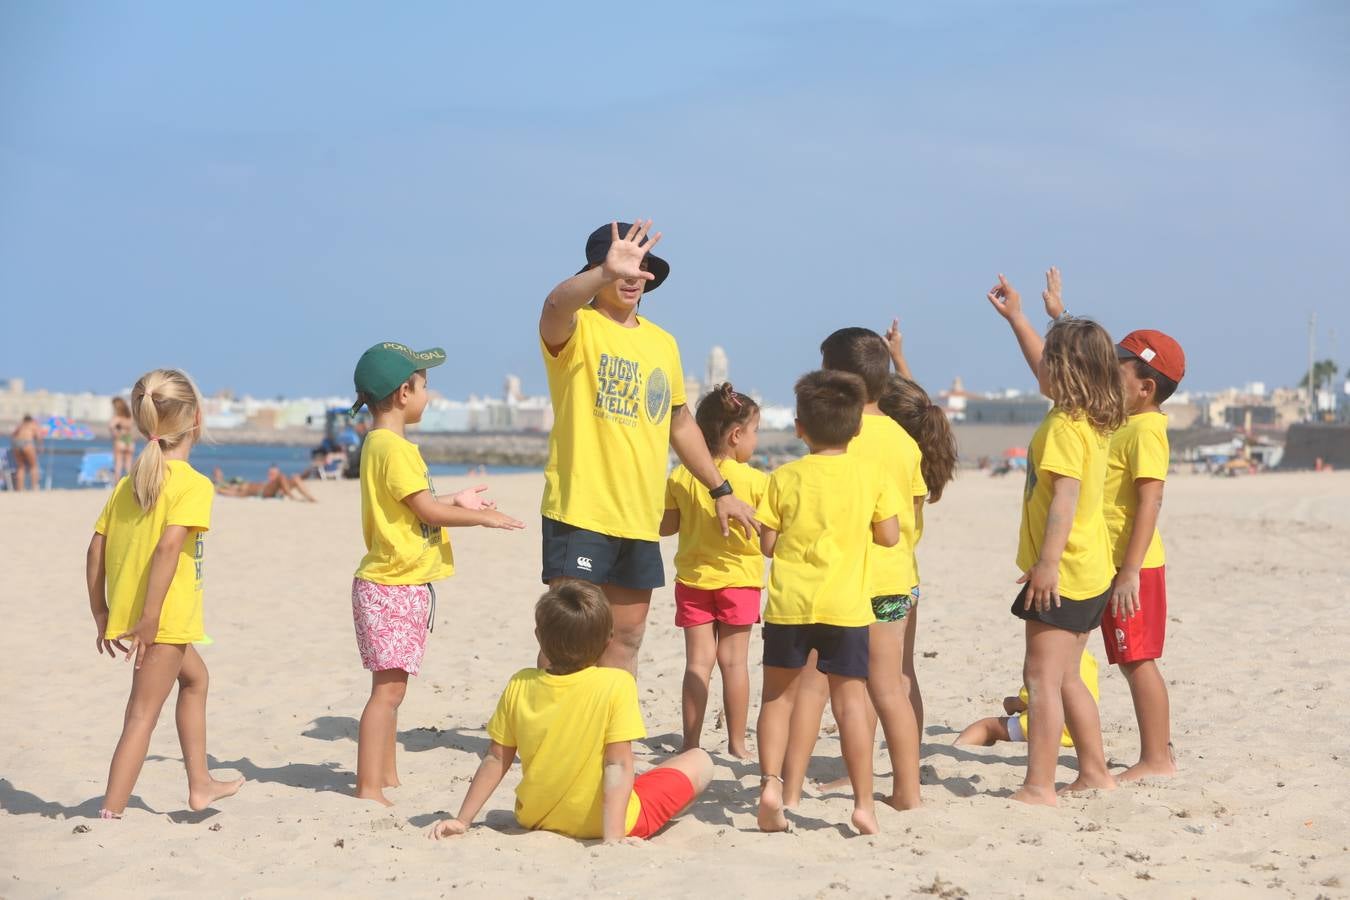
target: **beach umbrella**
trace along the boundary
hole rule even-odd
[[[1023,447],[1012,447],[1005,449],[1003,456],[1008,459],[1026,458],[1028,450]]]
[[[40,427],[45,439],[60,439],[85,441],[94,439],[94,433],[88,427],[78,423],[67,417],[52,415]],[[53,476],[52,448],[49,443],[45,449],[45,465],[46,469],[45,488],[49,490],[52,488]]]

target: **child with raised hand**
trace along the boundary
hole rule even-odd
[[[1185,374],[1185,355],[1177,341],[1156,330],[1136,330],[1125,336],[1116,347],[1125,392],[1128,420],[1112,437],[1108,457],[1104,509],[1116,571],[1110,605],[1101,622],[1108,662],[1119,665],[1129,685],[1140,732],[1140,759],[1119,776],[1121,780],[1173,775],[1177,771],[1170,741],[1170,703],[1166,685],[1157,664],[1164,646],[1167,610],[1164,548],[1157,527],[1170,460],[1166,416],[1159,407],[1174,393]],[[1046,311],[1055,320],[1063,315],[1062,280],[1058,269],[1047,272]]]
[[[928,491],[922,475],[920,448],[910,435],[881,411],[878,405],[891,365],[885,340],[873,330],[851,326],[831,333],[820,345],[823,369],[853,374],[862,380],[866,392],[858,434],[848,443],[848,453],[883,472],[902,501],[897,516],[900,538],[894,546],[867,545],[865,573],[866,589],[875,620],[869,628],[868,722],[874,740],[878,721],[885,736],[892,763],[893,791],[885,802],[899,810],[916,809],[921,803],[919,785],[920,727],[911,687],[914,682],[905,676],[906,647],[913,654],[914,609],[918,598],[918,573],[914,550],[917,514]],[[807,668],[801,679],[783,774],[785,805],[794,806],[799,799],[828,691],[822,675]]]
[[[680,535],[676,557],[675,624],[685,632],[686,662],[682,695],[683,751],[699,747],[713,665],[720,669],[728,735],[728,752],[737,759],[750,759],[745,739],[749,700],[748,648],[752,625],[759,621],[765,563],[757,540],[736,528],[724,537],[712,498],[686,466],[680,465],[669,475],[660,535]],[[756,505],[764,494],[769,476],[746,464],[755,453],[760,415],[757,402],[726,384],[717,385],[699,403],[694,416],[718,470],[737,495]]]
[[[96,649],[114,658],[118,650],[135,663],[122,733],[112,758],[100,818],[121,819],[141,770],[162,706],[176,681],[179,687],[175,720],[188,778],[188,806],[196,812],[238,791],[244,780],[216,781],[209,773],[205,746],[208,670],[192,643],[207,641],[203,628],[202,589],[204,534],[209,529],[213,492],[211,481],[191,467],[188,456],[203,427],[200,396],[190,377],[175,369],[158,369],[141,376],[132,391],[130,414],[147,442],[128,474],[118,482],[97,521],[87,554],[87,582],[91,611],[97,628]]]
[[[1114,572],[1103,504],[1109,438],[1125,421],[1124,396],[1115,351],[1105,330],[1090,320],[1064,316],[1055,322],[1043,342],[1022,312],[1020,296],[1001,274],[986,299],[1009,322],[1041,389],[1054,405],[1031,438],[1017,560],[1023,587],[1012,605],[1012,613],[1027,622],[1024,679],[1028,689],[1030,721],[1027,775],[1013,798],[1028,803],[1056,805],[1055,776],[1059,732],[1066,721],[1078,756],[1079,776],[1066,790],[1113,789],[1116,783],[1106,766],[1097,707],[1080,676],[1077,665],[1089,633],[1099,626],[1111,593]]]
[[[478,525],[515,530],[524,527],[521,522],[501,512],[481,496],[482,487],[462,491],[444,501],[437,498],[419,448],[406,439],[405,428],[420,421],[428,400],[426,369],[442,364],[447,357],[441,348],[416,353],[400,343],[381,342],[368,349],[359,360],[354,376],[357,399],[351,414],[369,404],[374,422],[363,444],[360,467],[363,534],[367,551],[353,578],[352,607],[356,638],[363,666],[372,672],[372,690],[359,726],[356,797],[391,805],[383,790],[400,785],[396,764],[397,711],[406,692],[408,676],[418,674],[434,617],[435,595],[431,583],[453,575],[453,556],[445,527]]]
[[[434,822],[427,837],[440,839],[464,834],[501,782],[519,752],[522,770],[516,793],[515,816],[522,828],[548,830],[582,839],[602,838],[606,843],[651,838],[708,787],[713,769],[710,756],[699,748],[682,752],[666,763],[635,777],[632,741],[646,737],[634,678],[628,671],[596,665],[614,633],[611,606],[598,586],[567,578],[550,588],[535,605],[535,633],[548,668],[526,668],[509,681],[486,728],[491,742],[455,818]]]
[[[869,630],[875,619],[868,580],[868,555],[872,543],[891,548],[901,541],[898,509],[909,500],[900,496],[891,478],[875,463],[848,448],[861,429],[868,388],[859,376],[846,372],[823,370],[804,375],[796,384],[797,433],[810,450],[809,454],[775,470],[758,508],[763,554],[772,559],[768,600],[764,613],[763,691],[757,734],[761,771],[758,823],[762,831],[783,831],[789,827],[784,812],[784,771],[799,684],[809,664],[825,676],[854,797],[853,826],[864,835],[878,832],[872,788],[872,742],[868,724]]]

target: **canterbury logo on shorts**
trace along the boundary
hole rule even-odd
[[[577,567],[588,571],[592,570],[592,560],[588,557],[577,557]]]

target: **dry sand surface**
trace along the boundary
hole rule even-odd
[[[486,809],[486,822],[452,843],[427,842],[425,825],[457,807],[487,741],[482,728],[506,679],[534,658],[531,609],[538,592],[538,475],[491,478],[500,506],[531,523],[524,534],[461,528],[453,534],[460,573],[441,588],[438,621],[422,676],[413,681],[399,721],[402,786],[391,811],[352,799],[356,723],[369,687],[354,646],[348,599],[351,574],[361,553],[356,484],[319,484],[320,504],[218,498],[206,556],[207,626],[216,643],[202,650],[212,673],[209,747],[218,774],[241,773],[251,781],[239,795],[202,814],[189,813],[171,712],[166,708],[125,821],[94,820],[127,692],[129,667],[95,655],[83,583],[83,552],[104,493],[0,494],[0,551],[7,647],[0,659],[0,897],[82,893],[101,897],[362,895],[421,896],[683,896],[700,892],[752,896],[1151,896],[1346,895],[1350,887],[1350,647],[1343,610],[1350,593],[1350,474],[1173,479],[1164,514],[1172,611],[1163,669],[1171,687],[1180,776],[1032,810],[1006,799],[1023,775],[1025,745],[953,750],[956,730],[996,711],[1020,681],[1021,625],[1009,615],[1020,482],[967,473],[927,515],[918,663],[926,704],[923,810],[903,815],[881,808],[881,836],[861,838],[848,833],[849,799],[841,794],[804,801],[793,834],[765,836],[753,828],[757,769],[719,756],[715,783],[693,809],[647,845],[606,848],[545,833],[521,833],[511,817],[513,774]],[[637,747],[641,767],[663,758],[677,743],[683,650],[668,588],[657,592],[641,664],[640,691],[650,738]],[[1138,753],[1132,711],[1124,678],[1104,669],[1101,687],[1106,748],[1114,764],[1127,765]],[[813,775],[832,778],[843,770],[832,734],[819,744]],[[723,752],[725,734],[710,732],[704,746]]]

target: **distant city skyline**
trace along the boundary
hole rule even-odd
[[[914,372],[933,391],[960,377],[974,390],[1032,386],[1009,332],[983,300],[998,271],[1007,274],[1037,316],[1044,269],[1060,265],[1070,312],[1097,316],[1114,335],[1147,326],[1172,332],[1188,351],[1187,389],[1209,390],[1250,381],[1294,386],[1307,366],[1308,313],[1318,312],[1318,355],[1347,367],[1350,312],[1339,278],[1350,236],[1349,4],[1244,0],[1177,5],[1055,0],[897,4],[859,0],[824,6],[751,2],[626,8],[622,16],[582,17],[569,7],[538,4],[519,16],[492,5],[178,4],[78,4],[0,4],[0,373],[59,390],[114,391],[158,365],[183,366],[209,391],[294,396],[344,393],[359,353],[380,338],[448,349],[431,385],[450,396],[493,395],[508,371],[534,396],[545,391],[534,323],[548,289],[580,267],[586,234],[609,218],[653,217],[673,273],[642,309],[679,340],[689,372],[701,376],[709,347],[726,348],[735,385],[784,403],[798,374],[817,366],[819,340],[841,325],[883,328],[899,314]]]

